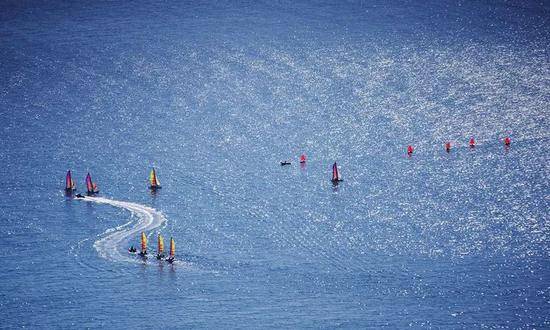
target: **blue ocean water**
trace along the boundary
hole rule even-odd
[[[188,327],[381,328],[546,328],[550,326],[549,161],[548,133],[550,4],[532,1],[250,1],[74,2],[7,1],[0,3],[0,154],[4,185],[0,192],[0,307],[3,327],[72,328]],[[125,253],[129,244],[138,245],[139,234],[123,235],[151,220],[154,224],[147,233],[153,246],[157,232],[176,239],[178,263],[171,265],[150,259],[145,263]],[[67,199],[62,192],[66,169],[71,169],[81,193],[88,170],[100,187],[104,203]],[[154,195],[147,190],[146,178],[154,165],[164,187]],[[336,187],[330,182],[331,164],[338,161],[344,181]],[[299,166],[297,160],[302,152],[308,155],[307,165]],[[466,145],[472,135],[479,144],[472,150]],[[416,153],[407,158],[405,148],[414,144]],[[502,138],[512,136],[512,146],[504,148]],[[443,151],[445,141],[454,143],[450,154]],[[280,160],[292,159],[293,165],[280,167]]]

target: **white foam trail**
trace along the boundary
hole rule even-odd
[[[121,246],[133,237],[138,237],[141,232],[147,232],[159,227],[167,221],[162,213],[150,207],[135,203],[120,201],[99,197],[87,197],[82,200],[111,205],[128,210],[137,216],[137,222],[134,226],[130,227],[126,224],[113,228],[107,229],[93,245],[101,257],[114,261],[137,262],[135,258],[130,258],[125,248],[121,251]]]

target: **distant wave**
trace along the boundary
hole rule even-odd
[[[99,235],[100,239],[94,242],[94,247],[98,252],[100,256],[106,259],[114,261],[119,261],[134,262],[137,260],[129,256],[125,248],[121,250],[121,245],[128,242],[131,238],[136,237],[143,231],[147,232],[156,229],[166,222],[166,219],[162,213],[150,207],[135,203],[120,201],[99,197],[86,197],[83,201],[89,201],[103,204],[107,204],[125,209],[137,216],[137,223],[130,228],[128,223],[112,228],[106,230],[103,234]]]

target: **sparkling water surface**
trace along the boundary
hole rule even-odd
[[[4,187],[0,191],[0,309],[3,313],[2,327],[65,328],[195,327],[216,328],[379,328],[431,327],[436,328],[546,328],[550,326],[549,119],[550,84],[549,45],[550,7],[546,1],[265,1],[61,2],[0,2],[0,154]],[[129,244],[138,245],[139,234],[124,235],[146,221],[151,216],[150,243],[154,248],[157,233],[176,239],[178,263],[171,265],[150,259],[146,263],[126,253]],[[72,169],[80,193],[84,190],[84,176],[90,171],[106,203],[68,199],[62,191],[66,169]],[[146,178],[154,165],[164,188],[153,195],[147,190]],[[335,187],[330,181],[331,164],[338,161],[344,181]],[[442,149],[446,140],[454,143],[450,154]],[[305,167],[297,163],[301,153],[309,157]],[[411,158],[404,153],[408,144],[416,146]],[[502,139],[511,135],[512,145],[505,149]],[[476,148],[466,146],[470,137],[476,137]],[[293,165],[281,167],[279,161],[290,159]]]

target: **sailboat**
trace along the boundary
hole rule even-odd
[[[147,237],[144,232],[142,232],[141,237],[141,251],[139,254],[140,256],[145,257],[146,257],[147,253]]]
[[[148,187],[152,190],[160,189],[161,187],[160,182],[156,174],[156,172],[154,168],[153,168],[150,173],[149,180],[149,184],[151,185]]]
[[[159,260],[160,260],[165,257],[164,252],[164,243],[162,235],[158,234],[158,239],[157,254],[156,258]]]
[[[171,236],[170,240],[170,244],[169,257],[170,258],[166,259],[169,263],[173,263],[175,259],[175,243],[173,238]]]
[[[66,176],[65,192],[68,194],[72,193],[76,188],[74,181],[72,178],[71,172],[72,171],[68,170]]]
[[[334,183],[337,183],[343,181],[343,180],[340,175],[338,169],[336,161],[333,165],[332,172],[332,177],[331,181]]]
[[[87,194],[90,195],[91,195],[99,193],[99,190],[96,183],[92,181],[91,176],[88,172],[86,178],[86,182]]]

